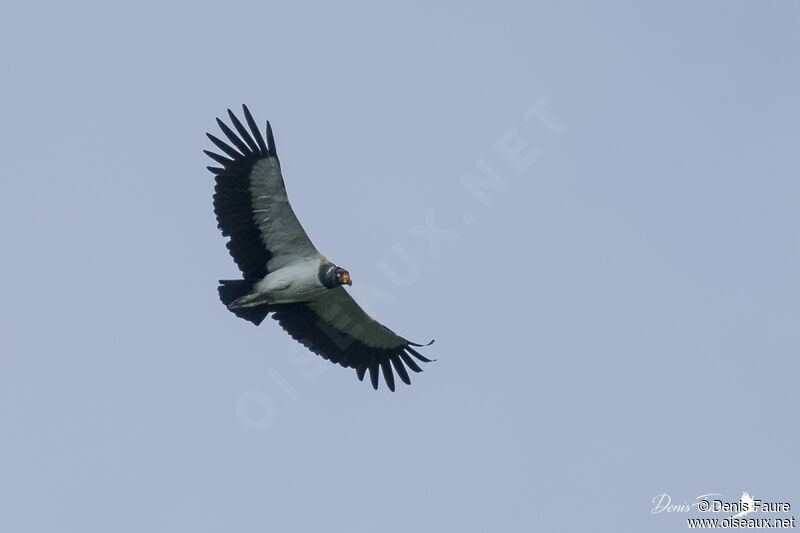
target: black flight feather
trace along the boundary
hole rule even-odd
[[[374,389],[378,390],[378,375],[379,373],[378,368],[378,364],[376,361],[372,361],[369,365],[368,369],[369,369],[371,383]]]
[[[268,150],[270,155],[277,158],[277,153],[274,139],[270,123],[267,121],[266,129],[267,135],[267,140]]]
[[[381,367],[385,382],[390,391],[395,391],[395,385],[394,378],[392,370],[389,359],[383,359],[381,362]]]
[[[241,158],[241,154],[232,147],[223,141],[211,134],[207,133],[207,137],[221,150],[234,160]]]
[[[236,147],[241,153],[243,155],[246,157],[252,154],[250,150],[242,140],[223,122],[218,117],[217,122],[220,128],[226,136]]]
[[[424,362],[431,362],[431,359],[429,359],[423,356],[413,348],[409,346],[405,349],[409,352],[415,357],[420,360]]]
[[[422,372],[422,370],[416,363],[412,358],[403,351],[398,353],[398,354],[406,365],[413,371],[416,373]]]
[[[263,154],[268,154],[268,150],[261,133],[257,126],[255,121],[246,105],[243,105],[243,109],[246,121],[251,130],[260,149]]]
[[[245,142],[249,148],[252,153],[259,153],[260,151],[258,146],[253,139],[241,122],[233,113],[229,108],[228,111],[229,117],[239,135]]]
[[[410,378],[402,362],[397,354],[393,354],[390,359],[395,370],[402,381],[408,385],[410,385]]]
[[[213,159],[217,162],[225,167],[231,166],[233,163],[233,161],[213,152],[207,151],[209,150],[204,150],[204,153],[208,156]]]

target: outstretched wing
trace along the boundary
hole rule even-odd
[[[299,222],[289,203],[283,180],[270,124],[266,125],[266,143],[247,107],[242,106],[249,131],[229,109],[228,113],[235,132],[218,118],[216,123],[233,146],[210,134],[206,136],[226,155],[221,155],[207,150],[203,151],[222,167],[207,167],[217,177],[213,201],[219,229],[229,238],[227,248],[245,278],[251,280],[263,278],[268,273],[299,259],[320,255]]]
[[[373,387],[378,389],[379,368],[383,375],[389,390],[395,390],[394,371],[404,383],[411,384],[406,366],[414,372],[422,371],[413,358],[423,362],[431,361],[413,348],[422,346],[399,336],[369,316],[341,286],[327,291],[309,302],[271,305],[272,317],[295,339],[320,356],[342,366],[356,369],[358,379],[362,381],[368,369]]]

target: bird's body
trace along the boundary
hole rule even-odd
[[[328,289],[320,282],[319,275],[320,268],[327,264],[325,258],[321,256],[301,260],[287,265],[270,273],[253,285],[253,297],[250,301],[232,302],[232,306],[254,305],[253,301],[262,304],[276,304],[301,302],[310,300]]]
[[[207,151],[205,153],[223,167],[208,167],[216,176],[214,207],[220,229],[229,239],[227,246],[244,279],[220,281],[218,292],[222,301],[234,314],[257,325],[271,314],[292,337],[323,357],[341,365],[355,369],[360,380],[369,371],[373,387],[377,389],[379,369],[388,387],[394,391],[394,371],[406,383],[410,383],[406,366],[416,373],[422,370],[413,359],[430,362],[413,348],[420,346],[397,335],[364,312],[342,286],[351,284],[349,273],[329,260],[317,250],[300,224],[288,200],[270,125],[266,128],[267,138],[265,142],[248,109],[243,106],[249,132],[229,109],[229,117],[239,135],[218,119],[219,126],[233,146],[208,133],[209,138],[226,156]]]

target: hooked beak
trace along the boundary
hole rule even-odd
[[[350,286],[352,285],[352,282],[350,277],[349,274],[345,273],[342,277],[342,283],[347,285]]]

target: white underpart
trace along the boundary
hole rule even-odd
[[[289,303],[306,301],[326,290],[321,284],[318,277],[320,258],[311,258],[289,265],[270,273],[255,285],[256,292],[266,295],[269,303]]]

